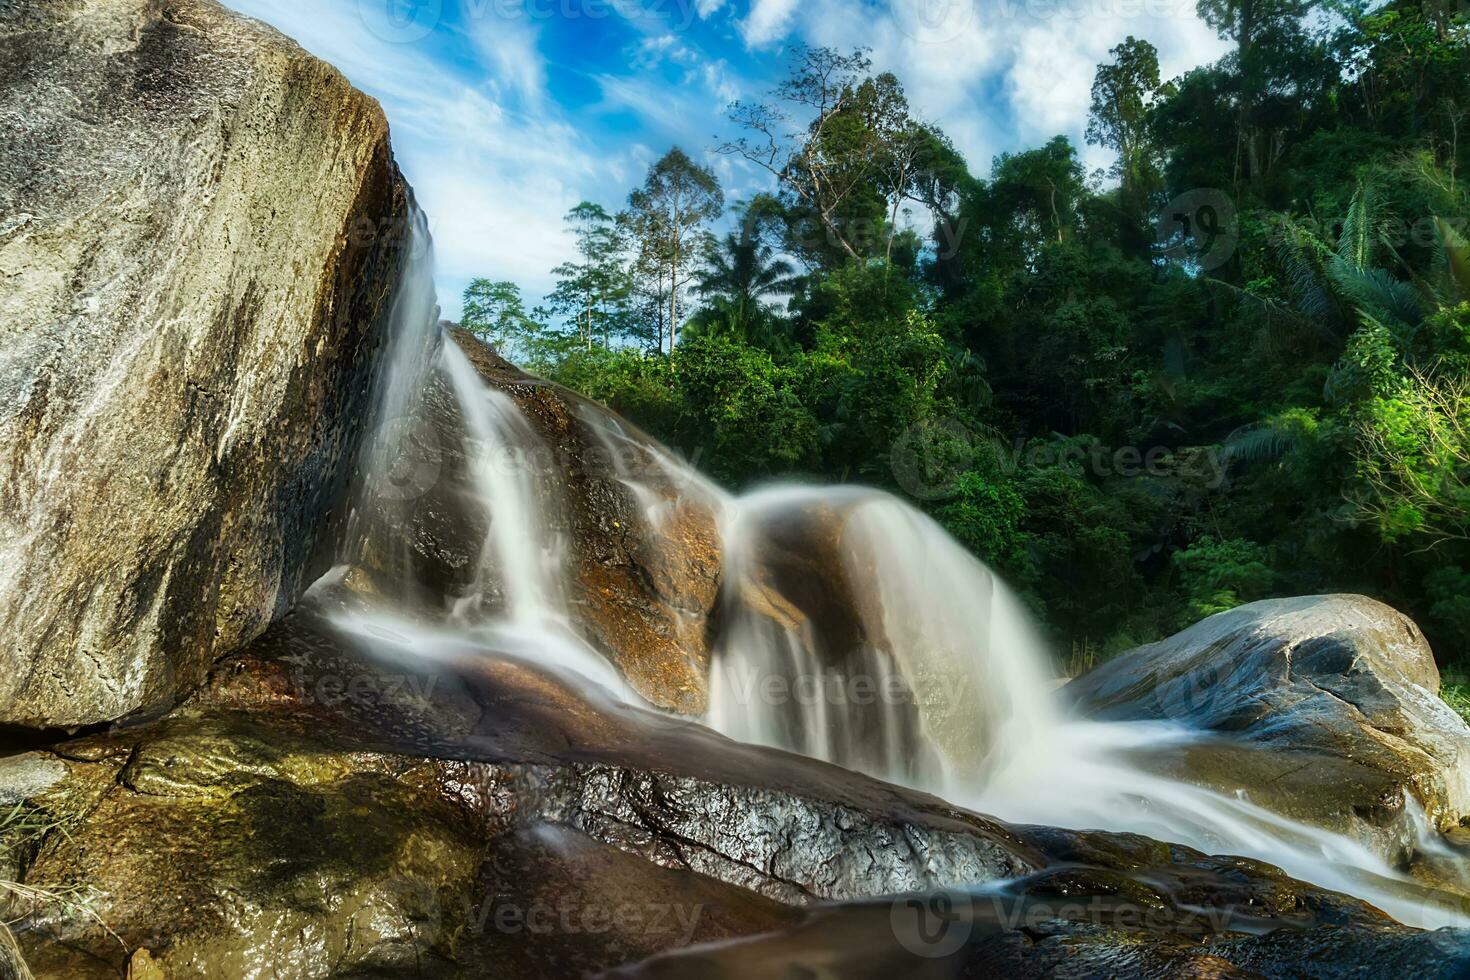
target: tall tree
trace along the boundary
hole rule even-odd
[[[575,237],[578,260],[562,264],[552,271],[559,281],[548,299],[551,310],[568,317],[575,327],[578,346],[589,350],[598,339],[607,344],[612,337],[622,335],[627,329],[628,276],[622,260],[624,245],[614,218],[600,205],[584,201],[569,211],[564,219]]]
[[[1151,134],[1150,115],[1161,94],[1161,86],[1157,51],[1149,42],[1130,37],[1109,52],[1114,60],[1098,67],[1092,88],[1092,99],[1086,137],[1089,143],[1113,150],[1119,155],[1112,172],[1120,181],[1120,195],[1125,211],[1135,225],[1148,213],[1148,199],[1159,184],[1159,150]]]
[[[667,289],[669,346],[671,350],[677,346],[680,317],[680,294],[692,280],[708,239],[707,225],[722,216],[725,198],[712,169],[696,163],[677,145],[650,168],[643,186],[630,195],[626,223],[636,237],[638,252],[645,265],[655,270]]]
[[[777,253],[776,248],[761,235],[759,218],[748,205],[738,211],[742,219],[738,231],[730,232],[707,250],[704,267],[699,271],[695,291],[713,304],[713,310],[732,333],[750,343],[758,339],[756,327],[767,325],[773,316],[769,304],[772,298],[792,296],[801,283],[791,262]]]
[[[1319,0],[1197,0],[1197,14],[1223,38],[1234,43],[1235,80],[1237,84],[1235,178],[1237,185],[1243,177],[1258,178],[1267,175],[1284,151],[1283,133],[1258,125],[1263,102],[1270,94],[1291,99],[1300,95],[1292,91],[1300,65],[1300,49],[1308,42],[1303,22]]]
[[[867,253],[863,237],[867,223],[882,213],[882,203],[874,200],[879,161],[873,133],[866,123],[882,108],[881,93],[870,86],[866,93],[870,105],[860,109],[861,89],[871,68],[871,60],[861,48],[846,56],[829,48],[797,48],[791,73],[767,101],[733,104],[730,117],[748,133],[722,146],[721,152],[738,155],[772,174],[784,192],[819,226],[828,244],[840,254],[855,259]],[[804,250],[821,253],[820,247]]]

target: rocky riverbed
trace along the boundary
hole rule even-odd
[[[0,974],[45,977],[754,976],[1306,976],[1470,976],[1470,931],[1414,929],[1361,898],[1309,883],[1227,847],[1188,847],[1172,836],[1025,824],[799,754],[732,741],[710,728],[711,674],[735,610],[797,638],[782,656],[813,658],[838,676],[892,663],[871,553],[845,565],[848,504],[815,509],[813,520],[763,523],[752,563],[729,575],[727,501],[630,424],[580,397],[521,372],[462,331],[434,329],[410,414],[380,418],[418,235],[381,111],[335,72],[268,28],[204,0],[46,0],[0,22],[0,543],[0,864]],[[1411,620],[1367,598],[1330,595],[1252,604],[1111,661],[1061,691],[1067,723],[1168,723],[1192,736],[1132,748],[1135,770],[1288,818],[1299,849],[1354,846],[1365,856],[1354,894],[1384,894],[1429,922],[1470,922],[1470,728],[1441,702],[1434,655]],[[502,511],[485,490],[465,385],[521,419],[542,457],[536,515],[565,570],[553,632],[514,617],[506,567],[486,544]],[[364,494],[387,421],[411,431],[390,476],[431,477],[411,495]],[[923,751],[923,712],[915,707],[899,729],[852,732],[852,739]],[[570,668],[563,647],[595,658],[615,685]]]

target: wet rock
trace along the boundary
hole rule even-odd
[[[673,950],[604,975],[619,978],[700,978],[722,980],[758,976],[828,976],[872,980],[897,976],[936,980],[1006,978],[1208,978],[1256,980],[1263,977],[1320,978],[1395,976],[1408,973],[1431,980],[1459,980],[1470,968],[1470,935],[1452,932],[1423,933],[1361,919],[1350,922],[1313,918],[1310,901],[1291,919],[1252,915],[1249,909],[1232,909],[1213,917],[1196,916],[1164,894],[1158,904],[1144,905],[1100,876],[1069,882],[1065,894],[1049,893],[1043,879],[1017,882],[1009,892],[979,891],[918,894],[814,909],[798,927],[727,942]]]
[[[651,959],[635,975],[752,975],[752,968],[785,962],[860,976],[1259,975],[1303,959],[1329,972],[1352,962],[1397,968],[1417,956],[1422,976],[1464,962],[1464,936],[1409,931],[1361,902],[1300,883],[1259,862],[1214,857],[1136,836],[1008,826],[933,799],[799,756],[733,744],[695,724],[609,703],[544,670],[469,649],[437,666],[363,657],[310,615],[300,612],[212,671],[208,684],[166,719],[73,740],[36,756],[66,773],[35,788],[24,804],[56,827],[17,856],[18,878],[35,888],[86,896],[99,920],[58,905],[4,909],[37,976],[114,977],[141,951],[162,975],[561,977],[607,971],[689,946],[688,958]],[[964,942],[937,955],[928,942],[960,922]]]
[[[1407,862],[1419,844],[1414,811],[1421,807],[1434,827],[1447,830],[1470,816],[1470,726],[1438,698],[1439,677],[1431,649],[1414,623],[1388,606],[1360,596],[1330,596],[1258,602],[1211,618],[1167,640],[1124,654],[1070,683],[1065,690],[1086,716],[1112,720],[1172,720],[1218,736],[1171,752],[1147,752],[1143,761],[1164,772],[1226,791],[1236,791],[1277,812],[1349,834]]]
[[[552,530],[566,545],[572,618],[594,648],[606,653],[638,693],[655,705],[689,715],[700,715],[706,708],[711,616],[719,587],[722,555],[718,523],[720,496],[674,462],[669,451],[605,409],[561,387],[524,373],[465,331],[453,327],[449,339],[464,351],[483,380],[513,398],[539,437],[540,446],[524,448],[515,465],[533,467],[550,498],[541,502],[551,516]],[[374,526],[357,583],[368,590],[416,594],[425,605],[452,603],[487,584],[476,581],[488,525],[484,504],[476,499],[465,447],[465,425],[444,376],[432,376],[421,410],[429,437],[424,442],[438,476],[424,494],[402,504],[377,503],[369,524]]]
[[[383,112],[339,74],[272,30],[205,0],[58,0],[17,5],[0,23],[0,434],[0,641],[9,659],[0,679],[0,725],[73,728],[165,708],[200,681],[212,660],[261,634],[326,567],[373,383],[374,362],[401,259],[408,194],[392,160]]]
[[[63,906],[11,907],[28,961],[40,976],[111,976],[141,947],[167,975],[349,975],[420,968],[429,974],[476,976],[508,955],[540,970],[515,975],[556,976],[569,962],[600,971],[673,945],[762,931],[796,921],[791,904],[871,894],[890,887],[936,887],[1023,873],[1036,866],[1024,844],[992,822],[799,757],[729,746],[711,732],[657,715],[590,703],[561,681],[526,667],[466,663],[450,674],[408,679],[342,651],[294,617],[250,653],[220,663],[206,688],[164,720],[68,742],[47,755],[67,775],[25,802],[59,827],[22,860],[21,878],[32,888],[89,896],[96,920]]]

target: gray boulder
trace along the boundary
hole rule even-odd
[[[205,0],[45,0],[16,7],[0,21],[0,647],[0,726],[78,727],[166,707],[202,679],[211,661],[259,635],[324,568],[354,461],[401,259],[409,205],[380,108],[329,67],[265,26]]]
[[[1226,791],[1244,793],[1255,802],[1313,824],[1351,834],[1383,851],[1411,851],[1417,844],[1416,809],[1440,830],[1450,830],[1470,815],[1470,727],[1438,697],[1440,680],[1432,651],[1414,622],[1387,606],[1365,597],[1337,595],[1256,602],[1208,619],[1167,640],[1128,652],[1070,683],[1066,690],[1084,715],[1105,720],[1171,720],[1206,731],[1215,737],[1154,755],[1149,761],[1166,772]]]

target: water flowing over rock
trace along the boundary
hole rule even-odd
[[[1215,857],[1133,836],[1011,826],[854,773],[789,754],[731,743],[696,725],[618,704],[586,689],[580,679],[455,644],[434,661],[354,651],[328,623],[336,600],[329,595],[213,669],[208,685],[166,719],[72,741],[23,758],[26,769],[49,774],[29,787],[24,801],[59,828],[15,857],[32,886],[94,888],[101,920],[52,914],[27,921],[21,945],[38,976],[110,977],[140,951],[166,975],[381,976],[404,970],[439,977],[585,975],[693,944],[766,936],[730,949],[751,969],[766,961],[771,944],[801,959],[824,951],[856,969],[926,970],[941,966],[920,937],[958,915],[994,918],[965,930],[968,952],[984,963],[1015,962],[1028,977],[1061,965],[1286,963],[1310,950],[1324,970],[1420,957],[1420,976],[1450,977],[1470,960],[1464,936],[1407,930],[1361,902],[1296,882],[1259,862]],[[910,901],[943,902],[943,920],[912,922]],[[695,948],[689,961],[702,966],[727,956]],[[664,962],[651,975],[690,975]]]
[[[1438,699],[1433,660],[1413,624],[1380,605],[1342,597],[1251,606],[1108,664],[1056,695],[1047,651],[1005,583],[918,511],[877,490],[780,487],[731,498],[611,412],[515,368],[465,332],[439,324],[426,228],[393,166],[381,113],[333,71],[266,29],[202,0],[53,0],[0,22],[0,276],[0,395],[0,634],[18,665],[0,677],[0,725],[95,728],[29,733],[29,751],[0,758],[0,975],[12,937],[37,977],[565,977],[621,971],[620,975],[1095,976],[1467,975],[1470,931],[1470,907],[1456,823],[1467,814],[1465,727]]]
[[[379,107],[334,71],[267,27],[204,0],[52,0],[21,4],[0,22],[0,455],[0,640],[8,659],[0,680],[0,724],[46,727],[86,725],[165,707],[200,681],[211,661],[259,635],[327,566],[358,447],[393,288],[399,279],[409,206]]]
[[[1232,793],[1241,792],[1276,811],[1348,834],[1391,851],[1413,851],[1419,844],[1414,818],[1422,813],[1433,826],[1449,830],[1470,815],[1470,726],[1438,698],[1440,679],[1431,650],[1413,621],[1383,604],[1356,595],[1262,601],[1212,617],[1167,640],[1125,654],[1071,683],[1066,692],[1084,714],[1107,720],[1170,720],[1222,736],[1189,745],[1184,752],[1155,756],[1153,763],[1164,770]]]
[[[408,483],[422,482],[422,491],[367,500],[364,545],[349,580],[376,594],[416,594],[416,604],[441,613],[472,608],[535,628],[538,617],[559,621],[617,667],[637,693],[650,703],[689,715],[701,715],[706,707],[711,613],[716,604],[721,570],[720,493],[675,461],[668,450],[600,406],[515,368],[466,331],[451,328],[431,368],[411,426],[417,437],[406,444]]]

